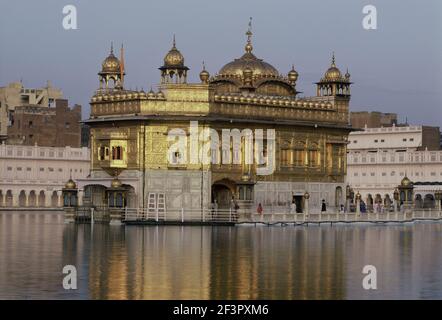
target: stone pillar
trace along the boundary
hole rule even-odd
[[[29,207],[29,192],[25,190],[25,207]]]
[[[57,205],[59,207],[63,207],[63,202],[62,191],[57,191],[57,200],[58,198]]]
[[[17,191],[13,191],[11,192],[12,196],[12,206],[14,207],[18,207],[19,205],[19,192]]]
[[[36,193],[35,207],[36,205],[37,209],[40,205],[40,192]]]
[[[1,196],[1,206],[5,207],[6,205],[6,193],[2,193]]]
[[[49,207],[51,206],[51,202],[52,192],[47,191],[43,192],[45,193],[45,207]]]
[[[84,191],[83,190],[79,190],[78,193],[78,198],[77,202],[78,206],[82,206],[83,204]]]

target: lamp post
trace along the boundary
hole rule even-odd
[[[398,188],[395,188],[393,196],[393,201],[394,211],[396,214],[398,207],[399,196],[399,192]]]
[[[346,188],[346,212],[349,212],[350,211],[351,199],[351,189],[349,185],[347,185]]]
[[[303,197],[304,197],[304,211],[305,217],[308,217],[309,213],[309,200],[310,196],[308,192],[306,191]]]

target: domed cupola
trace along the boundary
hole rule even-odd
[[[190,69],[184,65],[184,57],[181,53],[176,47],[175,34],[173,40],[173,46],[169,51],[164,58],[164,64],[158,69],[161,70],[161,83],[165,84],[168,83],[187,83],[187,71]]]
[[[71,177],[66,183],[64,188],[67,189],[76,189],[76,187],[77,187],[75,182],[74,182]]]
[[[246,90],[248,92],[256,92],[265,95],[279,95],[283,96],[292,95],[296,95],[296,91],[291,85],[288,79],[280,75],[279,71],[270,64],[261,59],[257,58],[253,53],[251,21],[250,18],[249,27],[246,33],[247,38],[247,42],[245,46],[245,53],[240,57],[224,65],[210,82],[213,84],[217,84],[218,92],[238,92]]]
[[[125,74],[124,69],[124,63],[121,61],[114,55],[113,44],[111,44],[111,48],[110,53],[102,63],[102,67],[100,72],[98,74],[100,78],[100,89],[122,89],[123,85],[123,79]],[[123,59],[123,46],[121,49],[121,59]]]
[[[333,81],[338,81],[342,80],[342,75],[340,71],[336,66],[335,62],[335,58],[334,53],[332,57],[332,62],[330,67],[326,72],[324,76],[324,80]]]
[[[104,60],[102,64],[102,68],[101,73],[104,74],[104,73],[108,74],[112,74],[119,73],[120,71],[120,62],[118,58],[114,55],[113,51],[113,47],[111,47],[111,51],[108,57]]]
[[[347,69],[347,72],[344,77],[336,65],[334,52],[333,54],[330,67],[328,68],[323,77],[317,84],[317,96],[343,96],[350,97],[350,85],[352,84],[350,81],[350,75]]]
[[[249,28],[246,34],[247,38],[247,42],[245,46],[245,53],[241,57],[230,62],[223,66],[219,71],[218,76],[223,77],[242,77],[243,73],[246,68],[251,69],[254,76],[257,77],[278,77],[279,75],[278,70],[268,63],[258,58],[252,53],[253,49],[252,41],[251,20],[249,23]]]

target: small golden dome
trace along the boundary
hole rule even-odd
[[[342,75],[340,71],[336,66],[335,61],[335,56],[333,52],[331,67],[325,72],[324,79],[330,81],[340,80],[342,79]]]
[[[351,76],[348,70],[348,68],[345,75],[345,77],[348,81],[349,80]]]
[[[401,180],[401,186],[410,186],[412,183],[410,179],[406,176]]]
[[[119,74],[121,70],[120,69],[120,62],[118,58],[114,55],[113,50],[113,45],[111,45],[111,51],[108,57],[104,60],[102,64],[102,68],[101,73],[107,73],[107,74],[111,73],[115,73]]]
[[[359,190],[356,195],[356,199],[359,200],[361,200],[361,193],[360,195]]]
[[[209,73],[205,68],[205,64],[203,61],[203,69],[200,73],[200,79],[202,83],[208,83],[209,77],[210,79],[210,75]]]
[[[310,194],[306,191],[304,195],[304,198],[308,200],[310,198]]]
[[[111,187],[114,188],[120,188],[122,186],[122,182],[117,178],[114,178],[111,183]]]
[[[76,183],[71,179],[69,179],[65,185],[65,188],[68,189],[76,189]]]
[[[164,67],[172,68],[175,67],[184,67],[184,57],[181,53],[176,47],[175,37],[174,35],[173,42],[173,46],[164,58]]]
[[[293,65],[292,64],[292,69],[289,71],[288,76],[288,80],[293,83],[297,81],[299,75],[297,71],[295,70]]]

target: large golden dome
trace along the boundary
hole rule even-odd
[[[101,73],[120,73],[120,62],[118,58],[114,55],[113,50],[113,46],[111,46],[111,51],[108,57],[104,60],[102,64],[102,68]]]
[[[287,96],[295,97],[297,93],[295,86],[298,75],[294,69],[286,76],[281,75],[277,69],[270,64],[261,59],[257,58],[252,52],[253,51],[251,25],[250,20],[248,32],[246,32],[247,40],[245,47],[245,52],[241,57],[230,62],[223,66],[217,74],[210,79],[210,84],[215,88],[217,93],[223,94],[228,93],[236,94],[247,91],[258,95]]]
[[[254,76],[274,76],[276,77],[280,75],[276,68],[261,59],[259,59],[254,55],[250,52],[246,52],[242,57],[231,62],[227,64],[221,68],[218,74],[221,76],[242,76],[245,69],[248,68],[252,71]]]
[[[218,75],[222,77],[236,77],[234,76],[243,77],[244,71],[248,72],[252,71],[252,75],[256,77],[278,77],[279,75],[278,70],[268,63],[262,60],[257,58],[252,52],[253,48],[251,39],[252,35],[251,28],[251,21],[250,21],[248,30],[246,33],[247,38],[247,42],[245,46],[245,52],[240,58],[228,63],[221,68]]]
[[[167,67],[171,68],[176,67],[184,67],[184,57],[181,53],[176,47],[175,39],[174,35],[173,42],[173,46],[164,58],[164,66]]]

